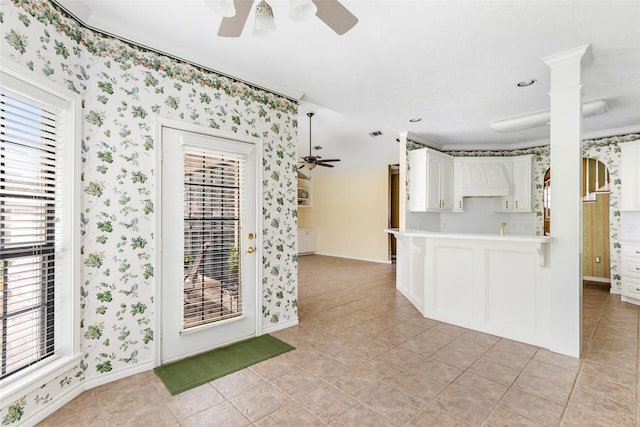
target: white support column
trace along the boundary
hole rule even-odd
[[[543,62],[550,68],[551,86],[550,95],[551,103],[551,135],[550,139],[551,163],[551,235],[553,239],[550,245],[549,322],[549,350],[579,358],[581,352],[582,330],[582,213],[581,191],[582,157],[582,115],[581,70],[591,59],[590,45],[587,45],[542,58]]]

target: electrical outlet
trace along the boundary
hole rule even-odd
[[[600,256],[596,256],[595,258],[595,262],[597,263],[601,263],[601,258]]]

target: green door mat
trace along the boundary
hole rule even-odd
[[[157,367],[154,370],[172,395],[180,393],[236,371],[295,349],[295,348],[269,335],[263,335],[220,348],[193,356],[171,363]]]

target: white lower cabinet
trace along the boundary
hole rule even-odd
[[[298,236],[297,240],[298,246],[298,254],[309,254],[315,252],[315,228],[298,228]]]
[[[640,242],[636,243],[622,242],[621,274],[622,278],[622,301],[623,301],[640,305]]]

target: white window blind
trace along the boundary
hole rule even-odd
[[[240,220],[243,199],[242,186],[245,164],[242,156],[190,148],[186,147],[184,154],[184,295],[183,328],[186,329],[242,315],[241,269]]]
[[[0,379],[7,377],[54,354],[56,343],[55,335],[56,285],[57,270],[55,249],[57,243],[56,214],[59,189],[56,183],[56,110],[2,87],[0,95],[0,293],[1,297],[0,316],[2,333]]]

